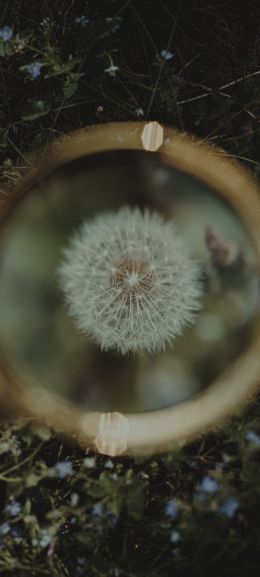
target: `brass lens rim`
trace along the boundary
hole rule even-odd
[[[59,434],[63,434],[84,446],[112,456],[127,454],[145,454],[165,451],[177,443],[183,443],[217,428],[255,396],[258,389],[260,370],[260,327],[256,319],[250,344],[244,353],[208,387],[191,399],[169,408],[142,413],[131,414],[87,412],[79,409],[64,399],[47,391],[42,387],[36,389],[33,382],[24,379],[10,363],[0,349],[0,394],[1,414],[13,417],[29,418],[50,427]],[[62,165],[89,154],[120,150],[145,150],[165,156],[168,164],[187,173],[205,183],[232,205],[238,214],[254,244],[258,268],[260,263],[260,192],[254,180],[245,169],[230,159],[224,151],[199,141],[192,136],[154,122],[142,122],[138,121],[101,124],[88,127],[62,137],[32,158],[23,178],[1,199],[0,210],[2,230],[12,213],[12,208],[23,198],[40,179]]]

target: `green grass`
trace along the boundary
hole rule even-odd
[[[16,168],[24,166],[31,151],[40,146],[45,146],[60,134],[94,123],[137,119],[142,108],[144,119],[153,119],[192,133],[221,147],[238,159],[258,178],[260,173],[259,92],[260,79],[259,56],[260,51],[259,22],[260,10],[254,1],[160,0],[92,0],[88,2],[61,0],[0,0],[0,28],[7,25],[13,29],[13,39],[0,42],[0,134],[1,176],[3,186],[16,178]],[[177,577],[226,574],[230,577],[257,576],[260,557],[260,491],[259,436],[248,436],[248,431],[260,432],[260,409],[257,401],[221,433],[212,435],[189,446],[184,450],[144,459],[116,458],[112,462],[103,456],[95,455],[95,464],[84,459],[92,457],[39,428],[34,430],[24,423],[3,425],[1,429],[0,496],[0,576],[109,577]],[[201,480],[208,476],[217,481],[214,493],[200,492]],[[35,60],[42,64],[39,76],[33,79],[26,67]],[[231,497],[236,500],[237,510],[228,516],[221,508]],[[165,508],[170,499],[175,499],[178,512],[172,519]],[[68,459],[70,464],[63,472],[69,474],[61,479],[55,465]],[[174,54],[168,62],[159,57],[162,48]],[[119,68],[114,78],[105,71],[112,63]],[[81,14],[90,20],[84,26],[74,21]]]

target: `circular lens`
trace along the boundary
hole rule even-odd
[[[88,155],[64,164],[42,177],[11,211],[5,225],[2,238],[0,300],[0,337],[4,351],[18,371],[87,411],[117,411],[138,413],[168,407],[190,399],[209,386],[248,346],[259,303],[259,291],[256,252],[249,234],[233,206],[202,180],[172,165],[164,154],[133,150],[116,150]]]

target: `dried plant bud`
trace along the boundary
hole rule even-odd
[[[205,238],[206,244],[210,253],[213,264],[219,267],[227,268],[234,265],[240,260],[241,254],[240,248],[237,243],[231,241],[227,241],[222,238],[211,226],[207,226],[205,230]]]
[[[93,221],[86,221],[72,238],[68,247],[64,252],[64,260],[59,269],[60,282],[71,314],[80,330],[89,335],[104,349],[115,349],[123,353],[139,351],[155,352],[165,348],[166,344],[182,333],[184,328],[193,321],[199,308],[202,292],[199,266],[190,256],[173,222],[165,222],[159,214],[146,211],[142,213],[138,208],[132,209],[124,207],[117,213],[105,213],[96,217]]]

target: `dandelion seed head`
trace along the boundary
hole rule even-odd
[[[132,209],[124,207],[117,213],[105,213],[97,216],[91,221],[85,221],[76,234],[71,238],[58,272],[61,286],[64,292],[70,314],[72,315],[79,330],[93,338],[103,350],[114,349],[122,353],[142,351],[156,352],[165,348],[166,344],[183,332],[186,326],[194,321],[197,312],[201,307],[200,301],[202,293],[200,278],[200,268],[190,255],[173,221],[165,222],[160,215],[146,210],[142,213],[138,208]]]

